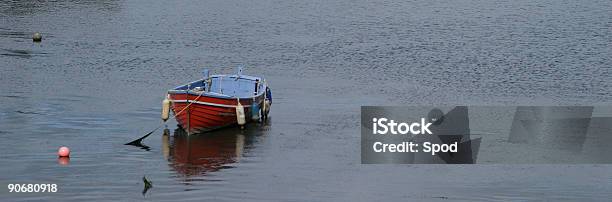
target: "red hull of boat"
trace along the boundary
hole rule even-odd
[[[197,95],[189,94],[169,94],[172,103],[171,108],[174,114],[179,114],[175,117],[180,126],[191,134],[200,133],[228,126],[237,125],[237,120],[236,111],[237,99],[233,98],[229,99],[223,98],[207,97],[203,96],[199,97]],[[254,99],[241,99],[240,102],[244,107],[247,122],[251,121],[252,110],[251,107]],[[255,102],[259,104],[263,103],[263,96],[255,97]],[[188,105],[190,106],[186,109],[185,109]]]

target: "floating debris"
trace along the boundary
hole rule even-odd
[[[147,192],[149,189],[153,187],[152,182],[147,179],[146,176],[143,176],[144,188],[142,192],[143,197]]]
[[[17,110],[14,112],[22,114],[34,114],[41,115],[41,113],[27,111]]]
[[[450,198],[446,196],[434,196],[436,197],[431,197],[433,198],[442,199],[446,200]]]

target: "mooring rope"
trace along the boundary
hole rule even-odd
[[[163,121],[154,129],[153,130],[142,137],[126,144],[127,145],[141,145],[141,141],[163,126],[165,125],[165,121]],[[188,108],[191,107],[189,106],[195,102],[189,102],[189,100],[186,100],[190,103],[180,111],[173,116],[173,118],[175,118]],[[197,100],[196,101],[204,94],[204,91],[203,91],[193,100]],[[187,90],[187,96],[189,96],[189,90]],[[189,130],[188,128],[185,130]],[[187,118],[189,118],[188,116]]]
[[[191,102],[188,100],[186,101],[190,103],[180,111],[173,116],[175,118],[192,104],[195,102]],[[204,91],[203,91],[193,100],[196,101],[204,94]],[[171,102],[173,101],[171,100],[170,100]]]

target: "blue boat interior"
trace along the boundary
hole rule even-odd
[[[187,84],[176,87],[174,90],[180,92],[173,92],[176,93],[185,93],[190,92],[199,94],[199,91],[205,91],[205,95],[215,97],[232,98],[230,97],[248,98],[263,94],[265,90],[265,85],[263,85],[261,78],[257,77],[241,75],[242,76],[232,75],[214,75],[210,77],[210,84],[207,79],[198,80]],[[256,85],[257,87],[257,93],[256,90]]]

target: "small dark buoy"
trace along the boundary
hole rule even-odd
[[[42,34],[38,32],[37,32],[33,34],[32,38],[34,42],[40,42],[42,39]]]

